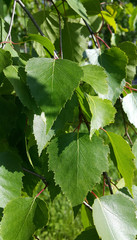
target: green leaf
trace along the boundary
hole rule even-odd
[[[95,1],[93,0],[88,1],[90,0],[81,0],[82,3],[86,9],[88,15],[96,15],[100,13],[101,12],[100,1],[98,0]]]
[[[135,157],[135,165],[137,169],[137,139],[136,139],[132,148],[132,151]]]
[[[103,53],[100,55],[98,59],[100,64],[105,70],[107,74],[108,78],[108,86],[109,84],[108,94],[106,95],[100,95],[100,97],[105,98],[111,100],[113,104],[114,104],[121,93],[125,84],[126,70],[127,61],[127,57],[125,53],[118,48],[117,47],[113,47],[113,48],[107,50]]]
[[[80,1],[81,0],[67,0],[68,3],[71,8],[77,13],[85,20],[89,23],[88,17],[86,11],[86,10],[83,5]]]
[[[124,97],[122,102],[122,106],[124,110],[124,111],[127,115],[129,121],[137,128],[137,93],[135,92],[133,92],[129,94]]]
[[[12,152],[0,152],[0,207],[4,208],[8,202],[15,198],[19,197],[21,193],[22,183],[22,177],[23,175],[22,170],[20,164],[20,160],[19,156]]]
[[[109,25],[113,27],[115,34],[116,32],[116,23],[114,17],[112,15],[105,11],[101,11],[102,15],[104,19]]]
[[[18,96],[20,100],[23,104],[23,105],[27,107],[31,110],[33,109],[35,113],[36,112],[38,111],[38,107],[37,107],[35,102],[30,93],[30,91],[24,80],[25,77],[26,79],[26,76],[22,75],[21,68],[18,69],[17,67],[10,65],[12,66],[8,66],[5,70],[4,68],[4,73],[7,78],[14,88],[15,91],[17,96]]]
[[[95,240],[99,240],[99,238],[95,228],[91,229],[88,229],[80,233],[81,234],[77,236],[75,240],[91,240],[91,239]]]
[[[39,43],[47,49],[52,56],[54,56],[54,52],[55,48],[51,41],[46,37],[40,36],[42,35],[34,34],[29,34],[29,35],[26,39],[25,37],[25,41],[35,41]]]
[[[125,52],[128,58],[127,71],[127,75],[126,80],[130,82],[131,83],[132,83],[132,79],[133,80],[136,73],[137,59],[137,49],[136,45],[131,42],[124,42],[119,45],[119,46],[121,50]]]
[[[134,202],[136,206],[137,209],[137,186],[133,185],[133,190]]]
[[[27,81],[31,91],[32,95],[41,109],[45,114],[47,126],[47,133],[52,125],[65,103],[71,96],[73,92],[78,85],[82,77],[83,73],[80,67],[75,63],[68,60],[63,60],[59,59],[55,60],[54,59],[38,58],[34,58],[29,60],[26,66],[27,76]]]
[[[131,31],[135,31],[136,24],[137,20],[137,7],[133,9],[135,10],[133,11],[130,18],[129,19],[130,32]]]
[[[69,133],[58,137],[58,138],[53,139],[48,147],[47,151],[49,155],[49,168],[55,172],[55,179],[56,183],[60,185],[63,191],[71,202],[73,206],[80,204],[84,199],[88,191],[92,189],[95,184],[100,181],[101,173],[107,171],[108,167],[107,156],[109,151],[108,147],[104,145],[102,139],[94,135],[90,142],[88,134]]]
[[[4,216],[2,220],[1,227],[1,233],[3,240],[14,240],[12,239],[21,240],[30,240],[30,239],[32,235],[37,229],[41,228],[47,224],[48,218],[48,211],[45,202],[38,198],[17,198],[12,201],[5,207],[4,212]]]
[[[12,62],[10,52],[4,50],[0,48],[0,74],[3,70],[3,69],[12,64]]]
[[[64,28],[62,32],[62,37],[63,53],[63,57],[66,59],[72,60],[78,62],[80,62],[83,56],[83,53],[84,51],[87,47],[87,40],[83,33],[84,29],[84,26],[78,23],[73,21],[68,21],[66,18],[64,21]]]
[[[103,127],[110,124],[114,122],[114,118],[116,113],[116,109],[113,106],[111,102],[111,101],[105,99],[103,100],[101,99],[97,96],[91,96],[87,94],[86,95],[89,105],[90,110],[92,114],[91,124],[90,131],[90,137],[92,137],[92,136],[96,130],[97,130],[101,127]]]
[[[137,233],[137,220],[135,216],[135,206],[131,198],[130,198],[123,194],[118,193],[117,195],[104,196],[99,199],[96,199],[93,205],[93,215],[94,223],[96,227],[98,233],[102,240],[123,240],[127,239],[128,240],[134,240]]]
[[[93,226],[93,220],[91,212],[91,210],[90,210],[83,204],[82,203],[81,210],[81,220],[84,228],[85,230],[88,226],[89,227]]]
[[[52,43],[56,42],[55,41],[59,36],[59,26],[58,15],[54,13],[47,11],[40,11],[34,14],[33,15],[34,18],[46,37],[51,40]],[[37,34],[38,32],[38,31],[30,19],[28,21],[28,32],[33,34]]]
[[[132,182],[134,174],[134,169],[135,169],[133,161],[134,157],[135,158],[131,150],[129,145],[121,136],[111,132],[107,132],[109,138],[112,145],[115,156],[117,161],[118,169],[121,174],[123,177],[125,181],[125,184],[129,189],[132,194]]]
[[[46,120],[44,112],[42,112],[41,115],[38,115],[34,114],[33,127],[33,131],[35,138],[36,141],[38,146],[38,152],[39,156],[40,156],[43,149],[54,134],[54,131],[49,131],[50,134],[46,134],[46,129],[47,123],[46,125]]]
[[[96,92],[97,93],[103,94],[107,94],[108,92],[108,85],[106,80],[107,76],[103,68],[99,66],[93,65],[87,65],[82,67],[84,74],[84,76],[82,80],[86,82],[92,86]]]

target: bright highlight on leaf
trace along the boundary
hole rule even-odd
[[[69,133],[61,136],[57,138],[53,139],[48,147],[49,161],[49,168],[55,172],[55,180],[57,184],[59,184],[63,191],[71,202],[73,206],[77,205],[82,203],[89,189],[91,191],[95,184],[100,182],[102,172],[107,171],[108,167],[108,163],[107,156],[109,152],[108,146],[104,146],[102,139],[96,136],[92,137],[91,142],[88,135],[88,134]]]
[[[108,92],[108,84],[106,78],[107,80],[107,76],[103,68],[99,66],[93,65],[85,65],[87,66],[83,66],[83,70],[84,74],[83,81],[87,82],[89,84],[93,87],[97,94],[98,93],[103,94],[107,94]]]
[[[131,150],[129,145],[121,136],[111,132],[107,132],[109,138],[112,145],[115,156],[117,161],[118,169],[121,174],[123,177],[125,181],[125,184],[129,189],[132,194],[132,183],[134,172],[135,167],[133,161],[134,157],[135,158]]]
[[[15,198],[19,197],[21,193],[22,183],[22,179],[23,175],[20,163],[21,163],[19,156],[14,153],[10,152],[0,152],[0,207],[3,208],[5,207],[8,202]]]
[[[125,195],[118,193],[119,194],[108,196],[104,196],[99,199],[96,199],[93,205],[93,215],[94,223],[96,227],[98,233],[102,240],[134,240],[137,234],[137,220],[135,216],[135,206],[133,202],[130,198]]]
[[[96,130],[97,130],[101,127],[103,127],[113,122],[114,122],[114,118],[116,113],[116,109],[113,106],[111,102],[111,101],[105,99],[103,100],[96,96],[91,96],[87,94],[86,95],[89,105],[90,110],[92,114],[90,130],[90,137],[92,137],[92,136]]]
[[[3,240],[14,240],[12,239],[21,240],[30,240],[32,235],[37,229],[41,228],[47,224],[48,218],[48,210],[45,202],[42,200],[38,198],[17,198],[12,201],[5,207],[4,212],[4,216],[1,223],[1,235]]]
[[[86,10],[83,5],[80,1],[81,0],[67,0],[68,3],[72,9],[76,12],[85,20],[90,24],[88,18],[86,11]]]
[[[124,110],[127,115],[129,121],[137,128],[137,94],[136,92],[134,93],[134,92],[127,95],[123,98],[122,105]]]
[[[68,60],[64,60],[58,59],[57,60],[45,58],[33,58],[28,61],[26,68],[27,74],[27,82],[31,91],[32,95],[35,99],[38,105],[45,114],[47,127],[46,131],[47,133],[52,126],[55,120],[68,99],[71,98],[73,92],[78,85],[83,75],[81,68],[75,63]]]
[[[98,60],[100,64],[105,70],[108,77],[108,79],[107,77],[109,89],[108,87],[108,93],[109,94],[105,95],[100,94],[99,96],[104,99],[109,99],[114,104],[121,93],[125,84],[126,72],[126,67],[128,59],[127,58],[126,54],[118,48],[117,47],[113,47],[113,48],[107,50],[98,57]]]

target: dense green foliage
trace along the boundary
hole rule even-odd
[[[9,1],[0,0],[0,151],[0,240],[30,240],[34,239],[79,240],[132,240],[137,239],[137,116],[137,85],[136,78],[137,56],[137,10],[136,1],[130,1],[108,0],[104,2],[92,0],[34,0],[13,0]]]

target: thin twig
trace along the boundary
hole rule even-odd
[[[14,2],[13,7],[11,20],[9,30],[7,36],[5,40],[6,43],[8,39],[11,41],[11,33],[13,25],[14,18],[16,6],[16,0],[14,0]],[[4,49],[6,44],[4,44],[2,48]]]
[[[93,211],[92,207],[85,201],[83,201],[83,204],[91,211]]]
[[[37,29],[39,33],[43,36],[44,36],[44,34],[37,23],[32,15],[28,10],[24,4],[21,0],[16,0],[26,13],[33,23]]]
[[[100,37],[96,35],[97,38],[103,42],[108,49],[110,49],[110,48],[104,40]]]
[[[32,15],[28,10],[24,4],[21,0],[16,0],[17,4],[18,2],[19,4],[23,9],[31,20],[34,25],[37,29],[40,34],[44,37],[45,36],[41,29],[37,23]],[[44,49],[48,52],[51,57],[54,57],[45,46]],[[54,56],[55,54],[57,60],[58,57],[57,55],[54,50]]]
[[[50,0],[56,10],[56,11],[58,15],[59,21],[59,34],[60,48],[60,54],[62,60],[63,58],[63,53],[62,40],[62,35],[61,22],[61,17],[60,13],[58,9],[53,1],[54,0]]]
[[[38,174],[29,170],[25,168],[23,168],[23,171],[27,172],[41,179],[46,186],[47,184],[45,177]]]
[[[99,48],[98,43],[97,45],[96,39],[94,35],[94,33],[89,25],[84,18],[83,20],[88,30],[91,35],[93,40],[96,47],[97,48]]]
[[[103,175],[107,182],[109,188],[110,194],[113,194],[113,190],[112,190],[110,178],[108,176],[107,172],[103,172]]]

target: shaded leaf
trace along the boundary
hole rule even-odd
[[[114,122],[114,118],[116,113],[116,109],[115,109],[110,101],[106,99],[103,100],[97,96],[91,96],[87,94],[86,95],[89,105],[90,110],[92,114],[91,124],[90,131],[90,137],[92,137],[92,136],[96,130],[97,130],[101,127],[103,127],[110,124]]]
[[[3,69],[12,64],[11,56],[9,52],[4,50],[0,48],[0,72],[4,71],[3,70]]]
[[[98,233],[97,235],[96,229],[92,228],[94,229],[88,229],[80,233],[81,234],[77,236],[75,240],[91,240],[91,239],[95,240],[99,240]]]
[[[68,3],[73,10],[77,13],[85,20],[89,23],[88,17],[86,11],[86,10],[83,5],[80,1],[81,0],[67,0]]]
[[[121,174],[123,177],[125,181],[126,186],[128,187],[131,193],[132,193],[132,184],[134,172],[135,167],[133,162],[134,156],[131,150],[129,145],[121,136],[111,132],[107,132],[109,138],[112,145],[115,156],[117,161],[118,169]]]
[[[4,216],[2,220],[1,227],[1,233],[3,240],[14,240],[12,239],[21,240],[30,240],[30,239],[32,235],[37,229],[41,228],[47,224],[48,218],[48,211],[45,202],[38,198],[17,198],[12,201],[8,204],[4,210]]]
[[[80,62],[83,56],[83,52],[87,47],[87,40],[83,33],[84,29],[83,25],[80,24],[73,21],[64,20],[64,28],[62,32],[62,36],[63,52],[63,56],[66,60],[67,59],[75,61]]]
[[[8,66],[5,70],[4,68],[4,73],[7,78],[14,88],[15,91],[17,96],[18,96],[23,105],[27,107],[31,110],[32,110],[33,108],[34,112],[38,112],[38,109],[35,102],[30,93],[30,91],[24,80],[24,76],[22,76],[22,72],[20,77],[19,73],[20,75],[20,69],[22,68],[19,69],[16,67],[12,65],[10,66]],[[26,76],[25,77],[26,79]]]
[[[137,128],[137,93],[135,92],[133,92],[127,95],[123,98],[122,105],[124,110],[127,115],[129,121]]]
[[[88,15],[96,15],[100,13],[101,12],[100,1],[98,0],[95,1],[93,0],[88,1],[90,0],[81,0],[82,3],[86,9]]]
[[[0,207],[4,208],[8,202],[20,196],[21,192],[22,184],[22,177],[23,175],[22,170],[20,164],[20,160],[19,156],[12,152],[0,152]]]
[[[27,81],[31,91],[32,95],[35,99],[37,103],[45,114],[47,126],[47,133],[52,125],[65,103],[71,96],[73,92],[78,85],[82,77],[83,73],[80,67],[75,63],[68,60],[63,60],[59,59],[55,60],[53,59],[39,58],[34,58],[29,60],[26,66],[27,76]]]
[[[83,204],[82,203],[81,210],[81,220],[84,228],[85,230],[88,226],[89,227],[93,226],[93,220],[91,212],[91,210],[90,210]]]
[[[96,199],[93,205],[93,215],[94,223],[96,227],[98,233],[102,240],[120,240],[118,239],[125,240],[134,240],[137,233],[137,220],[135,216],[135,206],[133,202],[130,198],[125,195],[119,193],[115,195],[105,196],[104,196],[99,199]]]
[[[95,184],[100,181],[101,173],[107,170],[108,166],[107,157],[109,151],[108,147],[104,145],[102,139],[94,135],[90,142],[88,134],[84,134],[70,133],[71,134],[66,134],[52,140],[48,147],[49,161],[49,168],[55,172],[55,179],[56,183],[60,185],[63,191],[70,200],[73,206],[80,204],[84,199],[88,191],[88,190],[92,189]]]
[[[114,104],[121,93],[125,84],[126,71],[127,59],[126,54],[118,48],[117,47],[113,47],[113,48],[107,50],[103,53],[100,55],[98,59],[100,64],[105,70],[107,74],[108,78],[108,87],[109,85],[108,94],[106,95],[98,95],[102,98],[105,98],[111,100],[113,104]]]
[[[136,45],[131,42],[122,42],[119,46],[121,50],[125,52],[128,58],[127,71],[127,75],[126,80],[130,82],[131,83],[134,78],[135,74],[136,74],[137,58],[137,49]]]
[[[103,68],[99,66],[93,65],[87,65],[82,67],[84,74],[84,76],[82,80],[86,82],[92,86],[96,92],[97,93],[103,94],[107,94],[108,90],[108,86],[106,78],[107,78],[107,76]]]

